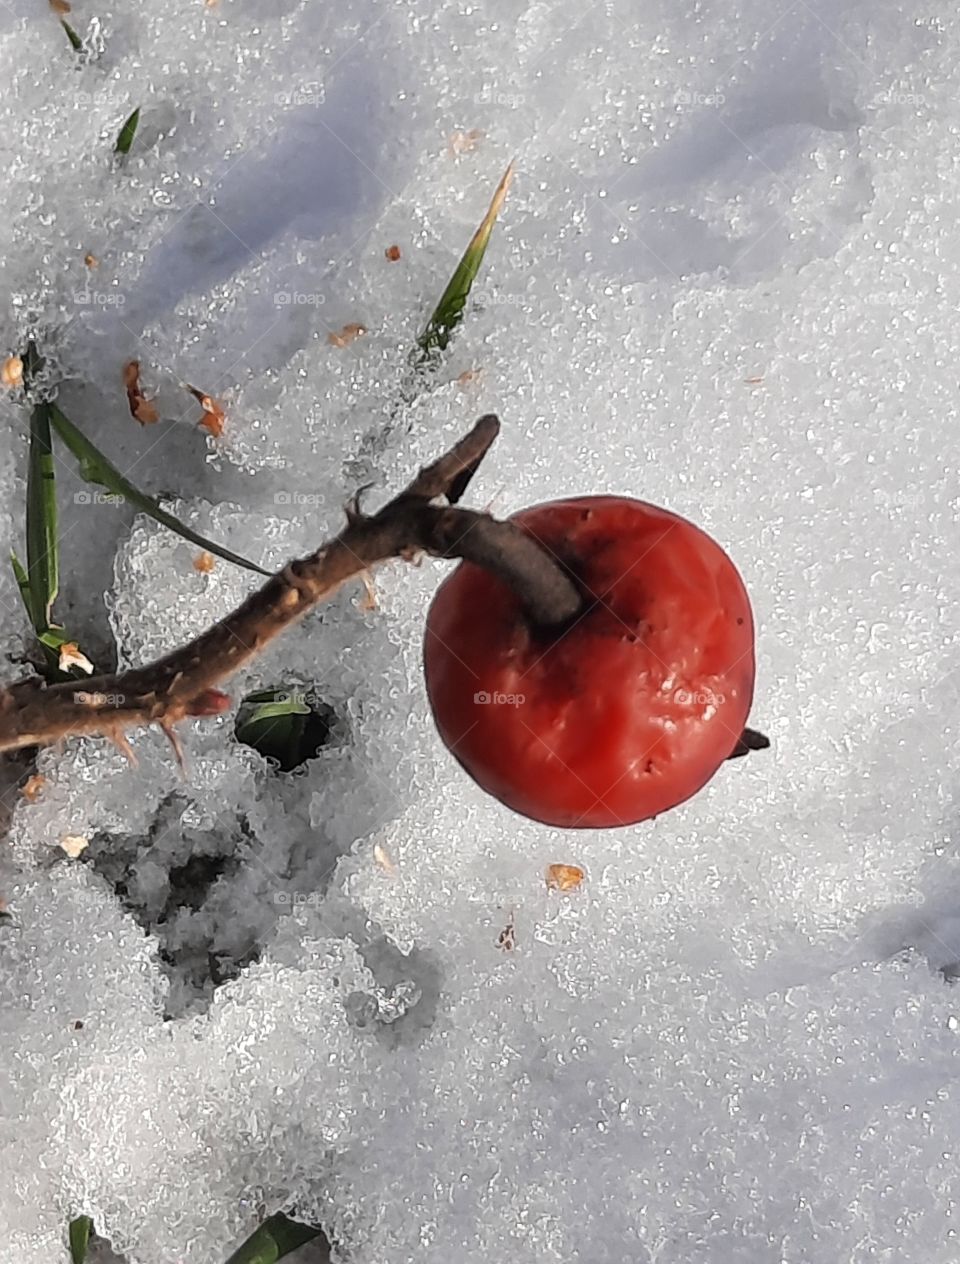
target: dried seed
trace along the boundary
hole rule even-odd
[[[511,951],[515,949],[516,944],[514,914],[512,910],[506,927],[501,932],[498,938],[498,945],[501,950],[506,951]]]
[[[159,414],[153,402],[147,399],[142,391],[140,383],[140,361],[132,360],[123,367],[123,382],[127,395],[129,408],[132,416],[142,425],[153,424],[159,420]]]
[[[379,608],[375,586],[368,572],[364,571],[359,575],[365,591],[364,595],[358,603],[358,607],[362,612],[367,613],[375,611]]]
[[[79,649],[78,645],[74,642],[66,642],[60,646],[58,667],[61,672],[67,672],[71,667],[75,667],[90,676],[93,672],[93,665],[90,661]]]
[[[5,359],[0,367],[0,381],[5,386],[13,388],[21,386],[23,381],[23,366],[22,359],[16,355],[11,355]]]
[[[366,333],[366,327],[358,323],[348,323],[337,333],[331,332],[328,336],[328,341],[330,345],[341,348],[349,346],[359,337]]]
[[[30,803],[35,803],[39,798],[46,783],[46,778],[40,774],[33,774],[27,780],[21,788],[20,792],[23,798]]]
[[[396,875],[398,871],[397,866],[388,852],[380,843],[375,843],[373,850],[374,860],[383,871],[392,877]]]
[[[225,423],[225,412],[221,402],[204,392],[192,386],[185,384],[185,387],[201,405],[203,413],[198,424],[207,430],[215,438],[221,437]]]
[[[70,858],[74,859],[78,858],[89,845],[89,841],[85,836],[77,835],[65,835],[61,837],[59,845],[62,849]]]
[[[574,890],[580,886],[586,876],[584,870],[578,866],[558,863],[549,865],[546,872],[546,882],[548,889],[553,889],[563,892]]]
[[[447,149],[450,156],[455,158],[474,149],[485,134],[476,128],[466,132],[457,130],[449,137]]]

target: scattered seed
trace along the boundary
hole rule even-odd
[[[379,608],[375,586],[368,572],[362,572],[360,578],[364,588],[364,595],[358,603],[358,607],[362,612],[367,613],[375,611]]]
[[[220,401],[195,387],[185,384],[185,389],[200,403],[203,413],[198,424],[207,430],[215,438],[221,437],[225,423],[225,411]]]
[[[194,557],[192,564],[194,570],[200,573],[211,573],[215,567],[215,559],[212,554],[205,550]]]
[[[93,665],[90,661],[79,649],[76,642],[66,642],[60,646],[58,666],[61,672],[67,672],[71,667],[75,667],[90,676],[93,672]]]
[[[455,380],[458,386],[463,389],[477,382],[480,378],[482,373],[482,369],[468,369],[461,373]]]
[[[398,245],[395,244],[388,247],[385,251],[385,256],[388,261],[395,262],[401,259],[401,251]]]
[[[60,840],[60,846],[65,853],[72,859],[78,858],[89,845],[89,841],[85,836],[77,835],[64,835]]]
[[[385,848],[379,843],[375,843],[373,850],[374,860],[383,871],[392,877],[397,875],[398,870],[396,864]]]
[[[476,128],[466,132],[456,130],[449,138],[447,147],[449,156],[456,158],[465,153],[472,151],[483,137],[484,133]]]
[[[506,927],[501,932],[498,938],[498,945],[502,951],[512,951],[516,947],[514,914],[512,910]]]
[[[349,346],[359,337],[367,332],[366,327],[358,323],[348,323],[337,333],[331,332],[328,336],[328,341],[330,345],[341,348]]]
[[[585,878],[585,872],[580,866],[559,863],[548,866],[546,873],[546,883],[548,888],[564,892],[573,890],[579,887]]]
[[[71,6],[68,0],[49,0],[50,8],[57,14],[62,16],[71,12]]]
[[[23,798],[30,803],[35,803],[39,798],[46,783],[46,778],[40,774],[33,774],[27,780],[21,788],[20,792]]]
[[[84,264],[90,269],[94,269],[99,265],[99,261],[97,257],[91,253],[87,253],[84,257]]]
[[[79,1031],[83,1029],[84,1025],[83,1020],[76,1020],[73,1025],[73,1031]]]
[[[744,379],[745,383],[751,385],[758,385],[764,383],[764,378],[760,376],[747,377],[749,378]]]
[[[0,380],[4,386],[13,388],[21,386],[23,381],[23,363],[21,357],[17,355],[11,355],[5,359],[0,367]]]
[[[129,408],[132,416],[142,425],[153,424],[159,420],[159,414],[153,402],[145,397],[142,391],[140,383],[140,360],[132,360],[123,367],[123,382],[127,395]]]

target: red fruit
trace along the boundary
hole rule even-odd
[[[733,564],[718,544],[688,521],[655,506],[625,498],[595,496],[551,502],[522,511],[511,520],[561,561],[586,595],[582,614],[560,629],[536,629],[524,612],[518,594],[492,572],[465,561],[441,585],[429,611],[425,642],[425,667],[428,695],[442,740],[481,787],[516,811],[546,824],[569,827],[623,826],[653,817],[694,795],[731,754],[745,725],[754,687],[753,621],[746,589]]]

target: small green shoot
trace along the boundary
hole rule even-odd
[[[50,425],[77,460],[80,472],[85,481],[105,487],[113,494],[124,499],[185,539],[231,563],[261,575],[269,576],[271,572],[194,532],[162,507],[157,501],[131,484],[98,448],[71,422],[55,403],[50,403]]]
[[[30,613],[34,628],[39,632],[50,626],[52,605],[59,587],[56,487],[50,428],[50,404],[38,404],[31,412],[26,512],[27,574]]]
[[[445,350],[456,327],[462,319],[466,301],[482,263],[494,225],[504,202],[514,174],[514,163],[510,162],[496,189],[487,212],[465,251],[424,331],[418,340],[418,348],[427,357],[437,351]]]
[[[69,1246],[72,1264],[85,1264],[90,1238],[93,1231],[93,1221],[88,1215],[81,1215],[70,1221],[68,1230]]]
[[[32,622],[33,608],[32,599],[28,577],[25,569],[15,553],[11,551],[10,558],[11,564],[24,606]]]
[[[273,1264],[302,1245],[323,1235],[321,1230],[292,1220],[281,1213],[277,1213],[266,1220],[229,1258],[226,1264]]]
[[[66,20],[61,18],[61,24],[75,52],[83,52],[83,42],[76,32]]]
[[[125,121],[118,135],[115,145],[115,153],[122,155],[128,155],[137,131],[140,114],[140,107],[137,107]]]
[[[76,642],[61,626],[52,624],[39,627],[34,626],[38,641],[47,653],[50,669],[58,674],[72,677],[74,672],[60,673],[59,665],[61,647]],[[22,599],[29,618],[33,621],[33,599],[30,586],[30,582],[25,569],[15,553],[11,553],[10,560]],[[76,675],[81,677],[84,673],[77,670]]]
[[[280,771],[289,772],[315,756],[327,741],[334,717],[332,709],[324,704],[312,702],[309,695],[300,690],[268,689],[252,693],[243,698],[237,712],[234,731],[237,740],[255,749],[263,756],[276,762]]]
[[[11,554],[11,564],[27,613],[44,653],[48,674],[55,678],[69,679],[83,674],[80,669],[66,671],[61,669],[61,648],[73,642],[68,634],[53,622],[52,607],[59,589],[59,575],[56,485],[50,425],[51,404],[40,403],[31,412],[28,465],[26,519],[27,563],[26,569],[15,554]],[[42,369],[42,360],[31,342],[24,353],[24,378],[28,385]]]

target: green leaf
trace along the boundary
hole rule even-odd
[[[418,340],[419,349],[428,356],[433,352],[445,350],[453,331],[462,319],[465,303],[482,263],[494,225],[504,202],[513,176],[514,165],[511,161],[496,189],[487,212],[465,251],[424,331]]]
[[[81,475],[85,480],[105,487],[114,494],[120,496],[185,539],[234,564],[261,575],[268,576],[272,573],[196,533],[168,512],[152,497],[140,491],[123,476],[109,460],[66,416],[55,403],[49,406],[51,423],[56,433],[63,441],[77,460]]]
[[[273,1264],[302,1245],[322,1235],[322,1230],[291,1220],[280,1212],[266,1220],[229,1258],[226,1264]]]
[[[115,147],[115,152],[122,155],[128,154],[138,127],[140,112],[140,107],[137,107],[126,120],[118,135]]]
[[[75,52],[81,52],[83,49],[83,42],[69,23],[65,20],[61,18],[61,24]]]
[[[321,703],[311,707],[301,690],[269,689],[252,693],[243,698],[237,712],[234,731],[237,740],[253,748],[266,758],[274,760],[282,771],[289,772],[317,754],[328,738],[334,717],[333,709]]]
[[[68,1230],[70,1251],[72,1264],[84,1264],[86,1258],[90,1237],[93,1231],[93,1222],[89,1216],[81,1215],[70,1221]]]
[[[56,487],[50,428],[52,404],[39,404],[31,412],[26,511],[27,570],[31,617],[35,629],[39,632],[47,628],[51,621],[51,608],[59,587]]]

